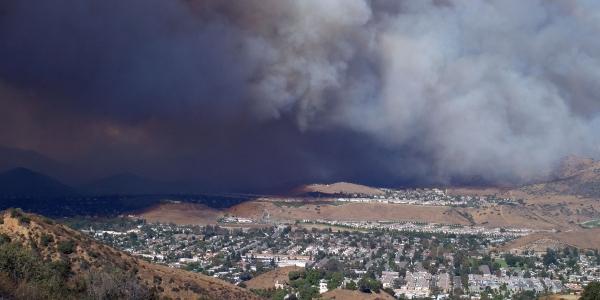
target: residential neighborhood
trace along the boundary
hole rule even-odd
[[[580,291],[587,283],[600,280],[600,254],[596,251],[581,251],[576,248],[549,249],[545,252],[500,250],[502,245],[519,235],[474,231],[470,233],[454,230],[414,230],[409,227],[357,226],[342,222],[318,223],[306,223],[299,220],[296,224],[256,227],[197,226],[151,223],[140,220],[127,219],[118,223],[86,224],[81,230],[99,240],[147,260],[177,268],[182,268],[220,278],[244,287],[246,281],[277,268],[295,266],[307,271],[301,274],[290,274],[289,280],[273,283],[272,289],[256,292],[262,294],[294,294],[303,300],[336,288],[387,293],[399,299],[448,298],[503,299],[512,295],[526,293],[537,295]]]

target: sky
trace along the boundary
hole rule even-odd
[[[10,0],[0,2],[0,146],[36,151],[72,167],[79,178],[91,178],[125,171],[160,180],[191,182],[200,188],[216,190],[263,190],[315,182],[349,181],[384,186],[471,184],[518,184],[550,176],[558,163],[569,154],[600,158],[600,4],[593,0],[522,1],[412,0],[259,0],[237,1],[197,0],[154,0],[54,1]]]

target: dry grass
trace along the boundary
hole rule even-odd
[[[580,298],[578,295],[564,294],[557,294],[553,295],[545,296],[538,298],[541,300],[576,300]]]
[[[369,294],[367,293],[363,293],[359,291],[355,291],[342,289],[334,289],[336,290],[328,291],[320,296],[324,299],[349,300],[391,300],[396,298],[384,292],[383,291],[377,294],[373,293]]]
[[[529,248],[536,247],[540,249],[533,249],[533,250],[544,251],[549,246],[553,244],[560,244],[563,246],[572,246],[585,249],[600,249],[600,229],[580,229],[578,230],[552,233],[537,233],[520,238],[510,243],[503,247],[504,250]]]
[[[299,271],[305,268],[294,266],[290,266],[275,269],[260,275],[250,280],[245,282],[247,288],[252,289],[265,289],[274,288],[277,281],[281,284],[287,283],[289,280],[288,274],[293,271]]]
[[[153,222],[182,224],[199,225],[216,224],[218,219],[223,213],[218,210],[209,207],[201,204],[187,203],[162,203],[149,208],[137,215],[149,222]]]
[[[330,205],[308,204],[300,206],[280,206],[268,201],[248,201],[240,204],[229,209],[228,212],[235,215],[252,218],[259,218],[267,211],[270,215],[271,219],[280,220],[300,220],[304,219],[313,220],[321,219],[338,220],[358,221],[362,220],[373,221],[383,220],[390,221],[414,221],[431,222],[453,224],[470,224],[467,220],[451,208],[438,206],[424,206],[391,204],[375,203],[371,204],[365,203],[348,203],[337,205]]]

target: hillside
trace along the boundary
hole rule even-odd
[[[578,230],[558,232],[549,232],[537,233],[522,237],[509,243],[502,248],[505,250],[531,250],[543,252],[548,248],[561,248],[565,246],[571,246],[583,249],[600,249],[600,229],[578,229]]]
[[[314,193],[328,195],[351,195],[355,194],[360,195],[380,195],[384,194],[384,192],[376,188],[358,184],[343,182],[337,182],[339,183],[327,184],[314,184],[306,185],[296,189],[295,194],[309,194]]]
[[[2,173],[0,173],[0,195],[21,196],[62,196],[75,193],[73,189],[55,179],[40,173],[24,168],[15,168]]]
[[[5,298],[28,299],[79,299],[83,298],[98,299],[258,299],[255,295],[248,291],[217,279],[199,274],[152,264],[97,242],[90,237],[40,216],[29,214],[16,210],[10,210],[0,213],[0,296]]]
[[[575,157],[567,157],[561,164],[555,173],[555,180],[524,186],[521,190],[529,194],[536,195],[576,195],[581,197],[594,198],[600,198],[600,161],[596,161],[591,159]]]
[[[149,222],[153,222],[168,223],[172,222],[176,224],[187,224],[200,225],[213,224],[217,223],[217,219],[222,216],[221,212],[205,205],[193,203],[161,203],[143,210],[136,214]]]

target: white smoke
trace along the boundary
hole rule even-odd
[[[262,116],[279,118],[283,115],[294,115],[300,127],[306,130],[316,130],[329,126],[341,126],[376,136],[384,146],[401,148],[412,142],[431,155],[431,162],[440,177],[477,175],[490,180],[513,178],[525,180],[549,174],[553,166],[563,157],[570,154],[597,155],[599,137],[597,125],[600,113],[600,43],[595,37],[600,31],[600,5],[593,1],[405,1],[379,6],[369,1],[346,0],[342,1],[291,1],[280,7],[285,18],[274,20],[268,30],[252,31],[247,45],[261,65],[256,81],[253,101]],[[269,9],[256,2],[254,10]]]

